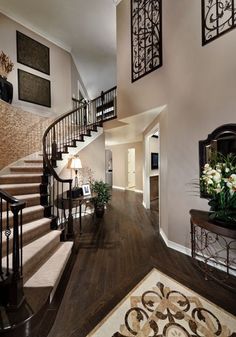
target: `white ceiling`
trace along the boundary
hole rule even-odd
[[[116,84],[116,4],[120,1],[112,0],[36,0],[0,0],[0,11],[26,26],[48,38],[71,52],[75,61],[82,79],[90,97],[93,98],[99,95],[102,90],[106,90],[112,87]]]
[[[166,105],[154,109],[132,116],[131,116],[116,122],[116,126],[114,121],[110,126],[106,123],[104,123],[105,139],[106,146],[110,146],[119,144],[130,143],[140,141],[142,141],[143,137],[143,133],[158,115],[162,111],[166,108]]]

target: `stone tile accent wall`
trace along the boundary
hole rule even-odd
[[[0,169],[2,169],[6,166],[32,153],[42,150],[42,137],[44,132],[51,122],[52,120],[51,118],[47,118],[30,113],[23,110],[19,108],[14,107],[0,100]]]

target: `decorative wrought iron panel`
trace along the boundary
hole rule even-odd
[[[131,53],[132,75],[132,82],[133,82],[162,66],[162,0],[131,0]]]
[[[202,44],[204,45],[208,43],[236,27],[236,0],[202,0]]]

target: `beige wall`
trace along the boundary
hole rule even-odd
[[[0,50],[3,50],[10,57],[14,64],[14,69],[8,76],[8,80],[12,83],[14,88],[13,101],[13,105],[28,111],[44,114],[59,114],[64,113],[70,110],[72,106],[72,102],[71,99],[72,95],[71,64],[71,55],[66,51],[26,28],[0,13]],[[16,53],[16,30],[17,30],[45,45],[50,48],[50,75],[47,75],[17,62]],[[17,69],[21,69],[39,76],[51,81],[51,99],[52,107],[49,108],[18,100],[18,90]]]
[[[6,166],[32,153],[42,150],[42,138],[45,128],[50,124],[52,120],[48,118],[41,117],[14,107],[0,100],[0,136],[2,141],[0,143],[0,170]]]
[[[79,152],[79,156],[81,160],[83,168],[84,167],[89,167],[94,173],[94,179],[98,180],[102,180],[105,181],[105,137],[104,133],[97,138],[97,139],[92,142],[85,148]]]
[[[79,173],[79,179],[80,183],[82,182],[81,173],[84,169],[85,173],[84,174],[87,178],[88,176],[86,168],[91,169],[93,173],[93,178],[96,180],[101,180],[105,181],[105,137],[104,133],[103,133],[89,144],[77,154],[81,160],[83,170]],[[60,177],[65,179],[70,178],[74,178],[75,174],[67,165],[60,173]],[[89,181],[82,181],[84,184]]]
[[[143,179],[142,175],[143,165],[143,142],[136,142],[134,143],[129,143],[111,146],[107,147],[108,150],[109,148],[112,152],[113,177],[113,186],[124,188],[127,188],[128,184],[128,148],[135,148],[135,174],[136,190],[143,190]]]
[[[130,77],[130,54],[129,15],[129,0],[123,0],[118,6],[117,16],[118,28],[118,98],[119,116],[132,115],[146,110],[154,105],[159,106],[167,103],[167,108],[160,116],[161,198],[161,227],[170,240],[186,247],[190,247],[190,237],[189,212],[190,208],[209,209],[206,201],[196,195],[192,182],[198,178],[199,171],[198,152],[198,142],[220,125],[228,123],[236,123],[236,97],[235,93],[236,83],[236,64],[235,60],[236,50],[236,30],[233,30],[206,46],[201,47],[201,5],[199,1],[178,0],[180,1],[167,0],[163,1],[163,44],[164,66],[160,69],[131,84]]]
[[[71,87],[72,97],[79,99],[79,90],[82,92],[85,98],[89,98],[87,91],[85,87],[78,71],[75,63],[73,57],[71,57]]]
[[[166,79],[164,76],[165,70],[165,65],[157,71],[151,73],[148,77],[144,77],[140,80],[131,83],[131,69],[130,26],[130,0],[122,0],[117,7],[117,95],[118,99],[117,104],[119,116],[119,119],[132,115],[143,112],[156,107],[166,104],[166,96],[163,84]]]

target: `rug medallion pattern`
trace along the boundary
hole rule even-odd
[[[236,318],[203,298],[155,269],[154,269],[113,311],[103,322],[88,336],[95,337],[197,337],[211,337],[215,336],[222,337],[236,337]]]

